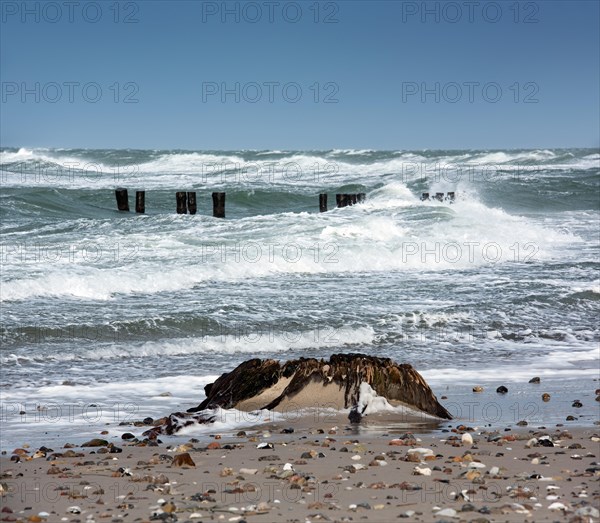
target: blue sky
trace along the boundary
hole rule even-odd
[[[589,147],[600,146],[600,70],[599,1],[477,2],[328,1],[186,2],[138,1],[14,2],[2,0],[0,43],[2,93],[0,119],[1,146],[48,147],[226,149],[305,149],[360,148],[391,149]]]

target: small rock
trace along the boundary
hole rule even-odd
[[[600,518],[600,511],[596,508],[592,506],[587,506],[579,508],[575,511],[575,515],[580,516],[587,516],[593,518]]]
[[[577,418],[571,415],[570,415],[566,417],[566,421],[573,421],[577,420]]]
[[[451,508],[446,508],[441,510],[435,513],[436,518],[437,517],[445,517],[456,518],[457,516],[457,511]]]
[[[496,392],[500,394],[504,394],[508,392],[508,391],[507,387],[503,386],[499,386],[496,390]]]
[[[525,420],[519,420],[521,421],[517,422],[517,426],[527,426],[528,424],[529,423]]]
[[[188,452],[175,455],[171,463],[175,467],[196,467],[195,463]]]
[[[572,405],[572,407],[577,408],[581,408],[583,405],[580,400],[575,400]]]
[[[541,382],[540,378],[538,377],[534,377],[529,380],[529,383],[538,384]]]
[[[542,400],[545,402],[549,402],[551,398],[550,394],[546,393],[542,394]]]
[[[423,467],[415,466],[413,469],[413,475],[431,476],[432,472],[432,470],[428,467]]]
[[[567,510],[567,506],[560,502],[553,502],[552,504],[548,506],[548,509],[551,510],[556,510],[565,511]]]
[[[107,441],[103,439],[95,438],[93,439],[88,441],[82,444],[81,447],[101,447],[108,446],[108,441]]]
[[[479,386],[474,386],[472,390],[473,390],[474,393],[480,393],[484,391],[483,387]]]
[[[538,439],[538,444],[545,447],[553,447],[555,446],[551,439],[547,438],[542,438]]]
[[[130,440],[135,438],[135,435],[131,433],[125,433],[120,437],[124,440]]]
[[[461,439],[463,445],[468,445],[472,446],[473,444],[473,439],[471,434],[467,432],[462,434]]]

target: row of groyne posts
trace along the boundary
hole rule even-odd
[[[448,192],[445,194],[442,192],[436,192],[434,196],[432,196],[427,192],[423,193],[422,192],[421,201],[432,201],[436,200],[441,202],[443,201],[447,201],[451,203],[455,201],[456,197],[455,192]]]
[[[196,214],[197,208],[196,192],[193,191],[189,192],[180,191],[175,193],[176,201],[176,210],[177,214]],[[336,205],[338,208],[363,203],[366,199],[366,193],[355,193],[349,194],[345,193],[343,194],[336,194]],[[212,192],[213,210],[213,217],[225,218],[225,192]],[[117,188],[115,191],[118,211],[130,212],[128,194],[128,190],[123,188]],[[136,213],[145,213],[145,191],[136,191],[135,206]],[[328,196],[325,192],[319,195],[319,208],[320,212],[326,212],[328,209]]]

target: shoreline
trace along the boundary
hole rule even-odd
[[[517,427],[517,423],[524,421],[531,427],[563,425],[567,428],[592,428],[600,423],[600,401],[595,400],[595,390],[600,387],[600,379],[586,378],[580,380],[564,379],[544,379],[538,384],[525,383],[508,379],[471,383],[445,384],[435,383],[431,386],[440,403],[446,407],[455,418],[449,422],[418,414],[392,414],[385,412],[367,415],[361,425],[366,433],[378,434],[386,430],[424,431],[440,432],[448,425],[465,424],[476,427],[496,428]],[[33,446],[60,446],[66,442],[79,444],[107,430],[110,441],[118,441],[123,431],[131,431],[138,437],[151,426],[141,423],[146,418],[157,419],[172,412],[183,411],[198,404],[203,398],[203,393],[198,390],[196,398],[171,396],[167,388],[163,393],[155,397],[156,404],[149,408],[126,399],[116,402],[114,398],[99,398],[96,402],[88,401],[78,404],[71,402],[50,402],[43,399],[34,402],[2,401],[2,421],[3,429],[0,433],[0,451],[7,452],[26,444]],[[178,443],[188,436],[208,441],[210,433],[218,432],[225,434],[253,428],[272,416],[293,427],[305,417],[315,423],[328,423],[342,425],[347,423],[347,411],[332,412],[329,404],[315,399],[307,412],[295,407],[280,414],[264,411],[257,414],[236,410],[222,411],[218,422],[212,425],[199,425],[182,436],[169,437],[166,442]],[[495,387],[507,384],[508,394],[498,394]],[[483,385],[483,392],[473,393],[473,385]],[[550,393],[550,400],[546,402],[541,399],[544,393]],[[582,407],[573,407],[575,399],[581,401]]]

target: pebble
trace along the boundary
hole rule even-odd
[[[538,444],[538,439],[536,438],[530,438],[525,445],[526,448],[530,448]]]
[[[95,438],[93,439],[88,441],[82,444],[81,447],[99,447],[108,446],[108,441],[99,438]]]
[[[534,377],[529,380],[529,383],[538,384],[541,382],[540,378],[538,377]]]
[[[458,517],[457,514],[456,510],[455,510],[451,508],[447,508],[440,510],[434,514],[437,517],[447,517],[454,518]]]
[[[504,394],[508,392],[508,388],[504,386],[499,386],[496,390],[496,392],[500,394]]]
[[[486,468],[486,465],[480,462],[473,461],[469,463],[468,468],[474,469],[479,468]]]
[[[423,467],[415,466],[413,469],[413,475],[431,476],[432,472],[431,468],[427,467]]]
[[[567,510],[567,506],[564,504],[560,502],[555,502],[548,506],[549,511],[550,510],[558,510],[565,511]]]
[[[575,511],[575,515],[580,516],[588,516],[592,518],[600,518],[600,512],[597,508],[590,506],[585,506],[587,507],[582,507],[578,509]]]
[[[483,387],[479,386],[474,386],[472,390],[473,390],[474,393],[480,393],[484,391]]]
[[[542,399],[545,403],[546,402],[550,401],[551,397],[550,394],[546,393],[545,393],[543,394],[542,395]]]
[[[175,467],[196,467],[195,463],[188,452],[175,455],[171,463]]]
[[[461,439],[462,443],[465,445],[473,445],[473,439],[471,434],[467,432],[467,433],[462,434]]]
[[[577,408],[581,408],[583,405],[580,400],[575,400],[572,405],[572,407]]]

